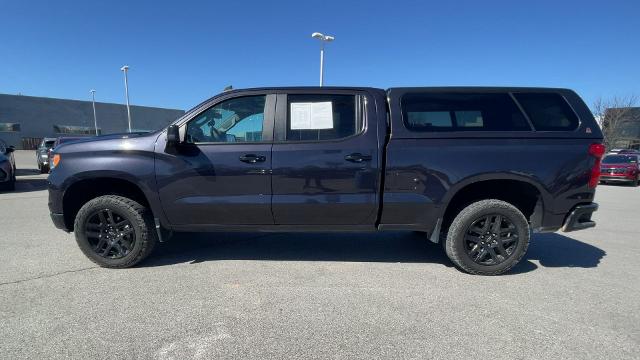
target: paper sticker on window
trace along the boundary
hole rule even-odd
[[[305,130],[328,129],[333,129],[333,119],[332,102],[316,102],[314,103],[290,103],[290,117],[291,121],[290,126],[290,130]]]

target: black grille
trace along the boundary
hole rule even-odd
[[[603,175],[610,174],[622,174],[626,173],[626,169],[624,168],[617,168],[613,169],[609,168],[604,168],[600,170]]]

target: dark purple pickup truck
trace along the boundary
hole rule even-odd
[[[602,134],[586,104],[573,91],[564,89],[455,87],[425,88],[290,87],[230,90],[203,102],[166,128],[153,133],[103,136],[59,146],[54,152],[49,183],[49,205],[53,222],[59,229],[74,231],[79,246],[90,259],[104,267],[121,268],[137,264],[174,231],[417,231],[433,242],[441,242],[449,258],[458,268],[474,274],[493,275],[503,273],[518,263],[528,248],[531,232],[579,230],[595,226],[590,216],[598,207],[593,201],[603,153]]]

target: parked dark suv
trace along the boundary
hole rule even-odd
[[[518,88],[393,88],[388,90],[345,87],[302,88],[266,88],[229,91],[203,102],[165,129],[145,135],[108,136],[62,145],[54,149],[54,167],[49,177],[49,205],[54,225],[67,231],[74,231],[80,248],[91,260],[104,267],[122,268],[137,264],[173,231],[419,231],[432,242],[442,242],[448,256],[458,268],[474,274],[495,275],[509,270],[519,262],[529,246],[530,232],[571,231],[596,226],[590,216],[598,207],[593,201],[604,150],[601,133],[589,109],[573,91],[564,89]]]
[[[15,189],[16,179],[16,168],[14,154],[14,147],[8,145],[2,140],[0,140],[0,191],[11,191]]]

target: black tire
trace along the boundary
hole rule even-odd
[[[516,207],[504,201],[493,199],[489,199],[472,203],[463,209],[455,218],[450,225],[444,246],[447,254],[456,267],[471,274],[484,275],[498,275],[506,272],[518,264],[528,249],[530,238],[530,229],[527,219]],[[482,234],[483,240],[478,236],[470,235],[476,233],[475,229],[479,229],[478,223],[492,227],[497,222],[499,237],[492,237],[493,234]],[[489,257],[485,264],[472,257],[480,257],[481,251],[484,255],[479,260]],[[501,227],[505,224],[510,225],[505,229]],[[507,233],[506,237],[502,237],[502,233]],[[510,244],[506,250],[504,244]],[[484,222],[477,223],[485,218]],[[494,222],[487,225],[490,220]],[[501,251],[497,252],[499,245]],[[471,237],[475,241],[470,241]],[[492,229],[488,229],[490,233]]]
[[[149,210],[137,202],[125,197],[114,195],[104,195],[91,200],[81,207],[75,219],[74,230],[77,243],[84,254],[95,263],[102,267],[111,268],[125,268],[133,266],[146,258],[155,248],[157,241],[157,236],[153,223],[152,216]],[[101,211],[108,211],[114,214],[110,219],[112,225],[115,217],[124,223],[128,220],[127,227],[130,223],[131,228],[126,228],[130,235],[126,243],[130,247],[125,254],[119,257],[110,255],[111,248],[117,245],[119,249],[125,248],[122,239],[113,239],[119,237],[115,229],[116,234],[103,229],[110,224],[106,219],[104,225],[101,219],[100,224],[90,223]],[[97,233],[109,238],[108,233],[112,236],[111,240],[100,239],[96,245],[92,243]],[[90,225],[97,230],[91,232],[86,231]],[[101,255],[97,248],[106,253]],[[106,245],[100,241],[107,243]]]
[[[15,169],[14,172],[12,175],[10,180],[6,182],[0,183],[0,191],[14,191],[15,189],[16,182]]]
[[[44,174],[49,172],[49,166],[47,165],[39,164],[39,169],[41,174]]]

